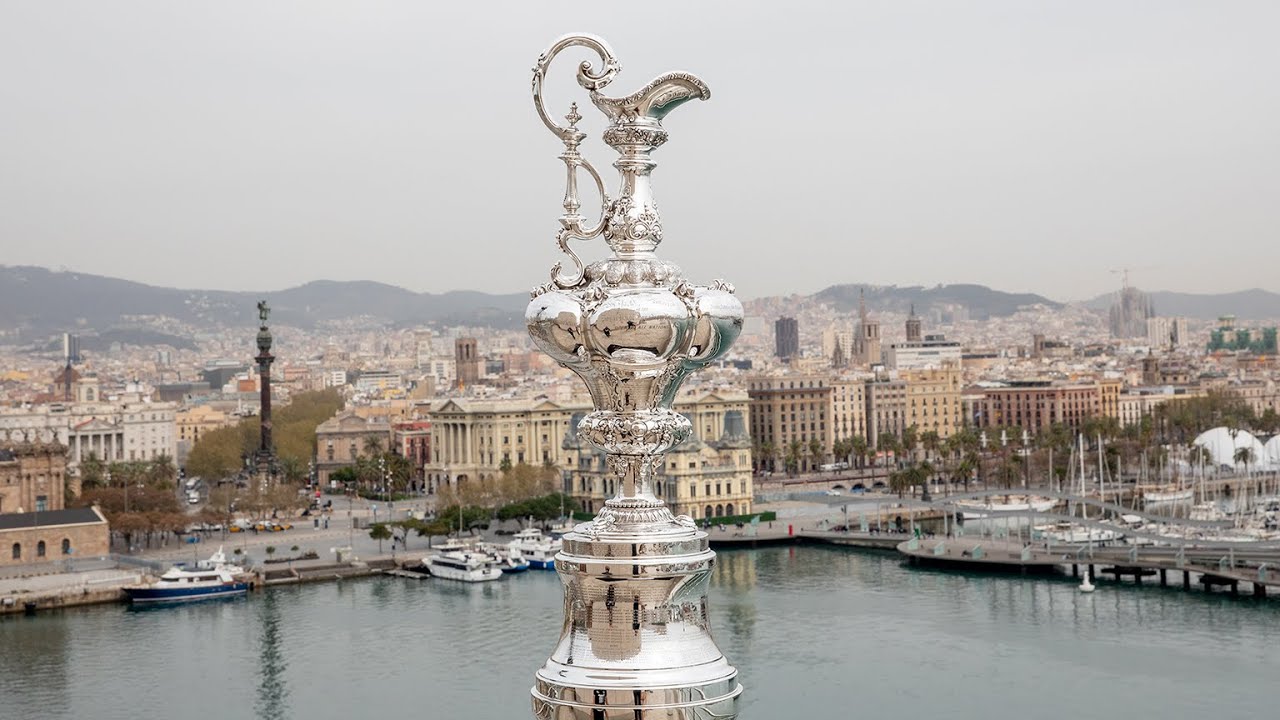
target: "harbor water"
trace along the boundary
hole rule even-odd
[[[788,547],[720,552],[712,584],[713,622],[719,643],[741,674],[744,718],[904,717],[990,718],[1243,718],[1272,716],[1277,708],[1275,675],[1280,665],[1280,602],[1103,582],[1092,595],[1081,594],[1069,578],[969,575],[908,568],[893,554],[820,547]],[[158,720],[172,718],[355,718],[389,716],[507,720],[531,717],[528,688],[558,635],[562,610],[560,585],[553,572],[530,572],[479,585],[383,577],[271,589],[246,598],[138,610],[113,605],[0,619],[0,719]]]

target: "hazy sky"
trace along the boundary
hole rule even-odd
[[[904,2],[574,2],[101,2],[1,2],[0,15],[0,263],[62,267],[170,286],[273,290],[317,279],[371,279],[419,290],[521,291],[547,280],[564,184],[559,142],[539,123],[528,96],[530,67],[552,39],[571,30],[598,33],[611,42],[625,69],[606,92],[623,96],[668,69],[694,71],[712,88],[711,102],[683,106],[665,121],[672,140],[657,152],[656,190],[666,229],[661,252],[700,282],[726,277],[746,296],[812,291],[836,282],[895,284],[977,283],[1075,300],[1114,288],[1120,281],[1107,270],[1129,265],[1140,288],[1205,292],[1280,285],[1280,2]],[[586,99],[570,79],[580,55],[564,55],[554,67],[553,109]],[[588,106],[589,156],[612,177],[612,151],[598,142],[598,112]]]

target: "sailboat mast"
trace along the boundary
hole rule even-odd
[[[1079,452],[1078,452],[1081,505],[1082,520],[1087,518],[1087,506],[1084,501],[1086,493],[1085,486],[1084,444],[1082,433],[1078,437]]]

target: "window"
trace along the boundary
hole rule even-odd
[[[48,497],[45,495],[39,495],[36,499],[35,512],[46,512],[48,509]]]
[[[19,543],[14,543],[12,546],[12,559],[16,560],[20,560],[22,555],[21,544]]]
[[[61,551],[63,555],[70,555],[72,552],[71,542],[69,538],[64,538],[61,543]]]
[[[696,497],[696,483],[690,483],[690,497]]]
[[[46,544],[44,540],[40,540],[37,545],[37,557],[42,558],[46,556]]]

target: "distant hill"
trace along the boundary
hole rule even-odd
[[[1011,315],[1021,307],[1039,304],[1058,309],[1063,305],[1039,295],[1027,293],[1009,293],[974,284],[956,284],[931,287],[915,286],[881,286],[842,284],[829,287],[815,294],[814,299],[830,304],[842,311],[853,312],[858,308],[860,292],[864,292],[868,306],[878,310],[887,310],[906,313],[913,303],[919,313],[937,305],[957,305],[967,308],[971,318],[977,320]]]
[[[366,316],[399,326],[435,322],[453,325],[520,327],[528,295],[524,293],[497,295],[475,292],[419,293],[376,282],[314,281],[298,287],[272,292],[237,292],[164,288],[86,273],[60,272],[34,267],[0,266],[0,329],[22,328],[23,334],[35,338],[62,331],[95,331],[103,336],[110,331],[138,328],[150,316],[167,316],[199,327],[246,326],[256,322],[256,302],[265,298],[272,307],[272,322],[306,328],[323,322]]]
[[[1199,319],[1212,320],[1224,315],[1234,315],[1244,320],[1280,319],[1280,294],[1260,289],[1251,289],[1232,293],[1212,294],[1199,294],[1159,291],[1149,293],[1157,316],[1182,316]],[[1105,311],[1114,301],[1116,293],[1109,293],[1087,301],[1086,306]]]

